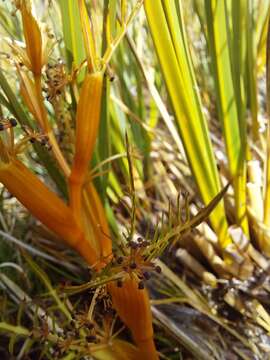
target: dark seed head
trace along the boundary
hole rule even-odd
[[[141,243],[143,242],[143,238],[142,237],[138,237],[137,240],[140,244]]]
[[[8,120],[10,121],[9,122],[12,127],[14,127],[18,124],[17,123],[16,119],[12,118]]]
[[[143,281],[139,281],[138,285],[138,289],[141,290],[145,288],[144,283]]]
[[[135,249],[134,250],[138,248],[138,244],[136,242],[132,241],[131,242],[130,240],[129,245],[131,248],[131,249]]]
[[[88,335],[87,337],[86,335],[86,339],[88,342],[92,342],[96,341],[96,336],[94,335]]]
[[[86,324],[86,327],[90,330],[94,329],[94,324],[90,322]]]
[[[151,276],[152,275],[148,272],[146,270],[143,274],[144,278],[147,280],[149,280]]]
[[[160,274],[162,271],[161,267],[160,266],[156,266],[155,269],[156,272]]]
[[[122,258],[124,257],[119,256],[116,261],[118,264],[122,264],[124,259]]]
[[[36,139],[35,138],[30,138],[29,142],[30,141],[33,145],[36,141]]]
[[[130,269],[136,269],[137,268],[137,264],[135,262],[131,262],[133,263],[130,263],[129,267],[130,265]]]

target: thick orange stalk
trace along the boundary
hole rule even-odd
[[[69,179],[70,201],[71,208],[73,209],[74,214],[80,223],[82,218],[81,214],[82,206],[82,190],[88,171],[89,163],[92,157],[99,125],[103,77],[103,73],[94,73],[92,74],[87,74],[81,90],[76,116],[76,139],[74,160]]]
[[[94,264],[97,258],[97,254],[85,237],[84,234],[78,225],[69,207],[56,195],[50,190],[29,170],[19,160],[13,159],[8,163],[1,164],[0,169],[0,180],[15,197],[38,219],[46,226],[64,240],[72,247],[78,251],[90,264]]]
[[[132,279],[124,281],[122,289],[118,287],[113,283],[109,284],[108,288],[113,300],[113,305],[120,317],[126,325],[132,332],[133,337],[140,351],[140,360],[156,360],[158,357],[153,339],[152,315],[151,312],[148,294],[146,290],[139,290],[137,281]]]
[[[69,178],[70,206],[77,221],[90,233],[94,234],[91,238],[92,244],[101,258],[108,260],[112,252],[112,245],[109,236],[109,231],[103,207],[92,183],[84,185],[88,174],[89,166],[93,153],[99,126],[103,77],[102,73],[99,72],[86,75],[80,94],[76,116],[76,135],[75,152],[72,169]],[[87,216],[86,220],[83,224],[83,217]]]
[[[99,253],[103,259],[107,262],[111,259],[112,251],[112,245],[111,241],[109,237],[110,232],[105,213],[103,206],[101,202],[98,194],[92,182],[90,182],[85,186],[85,190],[83,194],[84,204],[86,210],[88,215],[88,219],[91,224],[97,240],[98,244]]]

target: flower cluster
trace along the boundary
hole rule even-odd
[[[160,273],[162,269],[152,261],[148,259],[147,250],[150,244],[149,242],[140,237],[135,241],[130,241],[127,245],[123,252],[124,254],[120,256],[115,256],[113,263],[113,270],[122,276],[117,280],[117,286],[122,287],[124,281],[128,278],[132,278],[138,281],[138,288],[141,290],[145,288],[145,282],[151,278],[151,273],[155,271],[155,272]]]

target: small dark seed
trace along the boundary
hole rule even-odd
[[[14,127],[18,124],[17,123],[16,119],[12,118],[8,120],[10,121],[9,122],[12,127]]]
[[[143,273],[144,278],[147,280],[149,280],[151,276],[151,274],[150,273],[146,271],[146,272]]]
[[[124,259],[122,258],[124,257],[119,256],[121,257],[118,257],[116,261],[118,264],[122,264]]]
[[[162,271],[161,267],[160,266],[156,266],[155,269],[156,272],[160,274]]]
[[[131,269],[136,269],[137,268],[137,264],[135,262],[131,262],[133,263],[129,263],[131,264],[129,265]]]
[[[145,288],[143,280],[142,282],[141,280],[138,284],[138,289],[141,290]]]
[[[88,342],[92,342],[96,341],[96,336],[94,335],[88,335],[87,337],[86,335],[86,339]]]
[[[138,237],[137,240],[140,244],[141,243],[143,242],[143,238],[142,237]]]
[[[136,242],[132,241],[130,241],[129,244],[132,249],[137,249],[138,248],[138,244]]]
[[[87,323],[86,326],[89,330],[92,330],[94,328],[94,324],[92,323]]]

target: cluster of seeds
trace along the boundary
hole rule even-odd
[[[33,130],[26,126],[22,126],[22,128],[25,132],[27,136],[27,137],[32,144],[38,143],[43,146],[47,148],[49,150],[51,149],[51,145],[49,143],[49,139],[47,135],[39,133]]]
[[[48,64],[46,68],[46,77],[47,77],[46,81],[47,87],[43,90],[45,90],[47,94],[46,99],[51,102],[53,102],[55,98],[56,98],[61,95],[64,89],[64,88],[69,81],[68,77],[65,70],[65,66],[64,62],[60,59],[59,60],[56,64],[52,65],[53,64]]]
[[[21,149],[24,148],[26,142],[29,141],[33,144],[37,142],[41,145],[45,147],[49,150],[51,149],[51,145],[49,143],[49,139],[47,135],[39,133],[35,131],[34,131],[27,126],[23,125],[22,128],[26,135],[23,139],[16,144],[16,153],[20,152]],[[1,119],[0,120],[0,132],[2,132],[9,129],[12,129],[18,125],[17,120],[13,118],[3,118]],[[12,137],[12,138],[14,142],[14,138]]]
[[[100,341],[96,331],[96,327],[94,322],[88,320],[87,312],[83,313],[79,313],[73,316],[72,319],[66,327],[64,332],[60,335],[56,335],[53,331],[49,329],[48,322],[45,318],[42,321],[41,325],[36,327],[31,331],[30,338],[41,343],[51,343],[54,350],[53,355],[55,359],[63,356],[67,351],[72,350],[84,354],[89,352],[89,346],[93,346],[97,345]]]
[[[147,252],[147,248],[150,244],[149,242],[139,237],[136,242],[132,241],[129,242],[127,248],[127,254],[122,256],[116,256],[113,263],[114,271],[123,275],[121,279],[117,280],[117,286],[122,288],[124,280],[130,277],[138,281],[138,289],[144,289],[145,285],[145,281],[149,280],[153,272],[161,273],[161,268],[152,261],[148,259]]]

